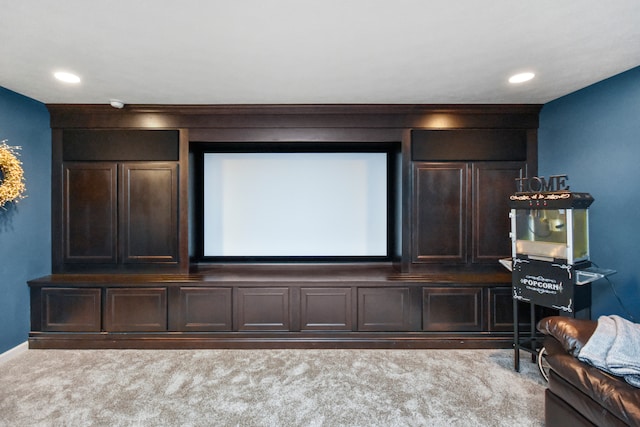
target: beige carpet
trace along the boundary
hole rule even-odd
[[[513,371],[512,350],[165,350],[30,350],[0,364],[0,425],[13,427],[30,426],[542,426],[544,382],[533,364],[524,359],[520,374]]]

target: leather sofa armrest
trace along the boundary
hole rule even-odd
[[[597,327],[597,321],[589,320],[583,320],[560,316],[549,316],[540,320],[537,325],[537,329],[543,334],[553,336],[571,356],[577,357],[580,351],[589,339]]]

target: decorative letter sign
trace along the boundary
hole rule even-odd
[[[516,192],[548,192],[569,191],[570,187],[565,183],[569,179],[567,175],[550,175],[548,181],[543,177],[521,178],[516,178]]]

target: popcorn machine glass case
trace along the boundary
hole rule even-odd
[[[571,264],[589,260],[588,219],[588,210],[569,208],[541,209],[536,208],[530,209],[514,209],[512,213],[514,224],[512,228],[515,230],[514,255],[522,255],[530,258],[551,261],[561,259]]]

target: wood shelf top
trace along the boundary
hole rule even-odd
[[[485,268],[471,271],[460,267],[456,268],[452,267],[447,270],[441,268],[425,271],[402,272],[389,262],[378,264],[288,264],[232,265],[228,264],[200,266],[194,267],[190,273],[185,274],[165,273],[135,274],[129,273],[111,274],[55,274],[28,281],[30,286],[54,286],[71,285],[76,286],[174,284],[213,284],[231,285],[243,283],[254,285],[266,284],[272,286],[276,284],[285,285],[323,283],[350,285],[368,284],[372,285],[407,284],[411,283],[422,284],[436,283],[457,284],[511,284],[511,274],[498,268]]]

